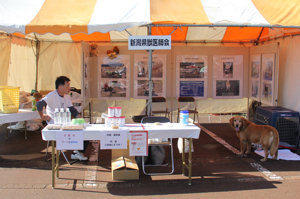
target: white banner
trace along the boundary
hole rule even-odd
[[[112,130],[114,131],[110,131],[100,132],[100,149],[126,149],[127,147],[127,135],[128,131],[120,130]]]
[[[130,156],[148,156],[148,131],[130,131],[129,136],[129,148]]]
[[[155,50],[162,50],[171,49],[171,36],[169,35],[165,36],[161,35],[157,36],[129,36],[128,39],[128,50]]]
[[[60,131],[56,132],[56,140],[57,150],[83,150],[83,131]]]

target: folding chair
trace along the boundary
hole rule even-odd
[[[152,100],[153,106],[155,103],[159,104],[163,104],[161,103],[165,102],[165,108],[166,106],[165,110],[152,110],[151,115],[152,116],[154,116],[156,114],[164,114],[165,116],[166,117],[170,119],[170,110],[169,112],[168,107],[166,99],[163,97],[153,97]],[[172,116],[171,118],[171,123],[172,121]]]
[[[174,171],[174,160],[173,153],[172,138],[168,138],[168,140],[167,141],[163,141],[158,143],[152,143],[147,145],[150,146],[169,146],[169,154],[168,163],[164,164],[154,165],[145,165],[145,158],[146,157],[142,156],[142,168],[145,175],[168,175],[173,173]],[[145,171],[145,167],[162,166],[168,166],[170,162],[171,160],[172,169],[170,173],[148,173]],[[170,122],[170,120],[168,118],[164,117],[158,117],[152,116],[150,117],[144,117],[141,122],[142,124],[149,123],[153,123],[157,122],[164,123]]]
[[[194,109],[189,109],[186,111],[189,111],[189,114],[194,114],[194,122],[195,120],[195,115],[197,115],[197,119],[199,124],[199,120],[198,113],[196,103],[194,97],[178,97],[178,110],[177,123],[179,122],[179,118],[181,109],[180,107],[180,103],[185,103],[189,106],[188,107],[193,104],[194,104]],[[182,109],[185,110],[187,109]]]

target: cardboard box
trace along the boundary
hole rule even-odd
[[[135,159],[130,159],[123,156],[115,159],[112,159],[111,167],[112,171],[112,179],[115,180],[138,180],[139,178],[139,171],[138,166],[136,163]]]
[[[111,153],[112,157],[110,158],[114,159],[118,158],[122,156],[123,156],[130,159],[135,159],[135,156],[129,156],[129,150],[128,148],[126,149],[112,149],[112,152]]]

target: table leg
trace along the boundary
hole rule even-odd
[[[8,139],[8,132],[7,123],[5,124],[6,128],[6,139]]]
[[[59,150],[56,150],[56,168],[55,166],[56,174],[57,174],[56,177],[59,178],[59,154],[60,156]]]
[[[191,179],[192,171],[192,138],[189,138],[189,170],[188,168],[189,172],[189,183],[187,184],[192,185]]]
[[[52,149],[52,188],[56,187],[55,186],[55,144],[54,146],[55,142],[56,141],[51,141]]]
[[[27,121],[25,121],[25,139],[27,139]]]
[[[186,166],[185,161],[185,138],[182,138],[182,175],[186,174],[185,173],[185,164]]]

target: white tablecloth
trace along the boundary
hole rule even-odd
[[[13,122],[26,121],[36,119],[40,119],[40,117],[37,111],[32,111],[31,108],[27,108],[29,109],[18,109],[20,110],[16,113],[5,114],[1,113],[0,114],[0,124],[10,123]]]
[[[184,126],[178,123],[174,123],[170,124],[163,124],[159,125],[149,124],[150,125],[145,124],[142,128],[141,124],[129,124],[125,127],[121,127],[118,131],[122,131],[127,134],[129,131],[135,131],[148,130],[148,139],[155,138],[189,138],[198,139],[200,135],[200,128],[193,124],[191,124]],[[84,140],[100,140],[100,132],[110,132],[117,131],[108,127],[104,127],[104,124],[93,124],[89,126],[84,130]],[[45,128],[42,131],[42,139],[46,141],[56,140],[56,132],[63,132],[60,130],[49,130]]]

